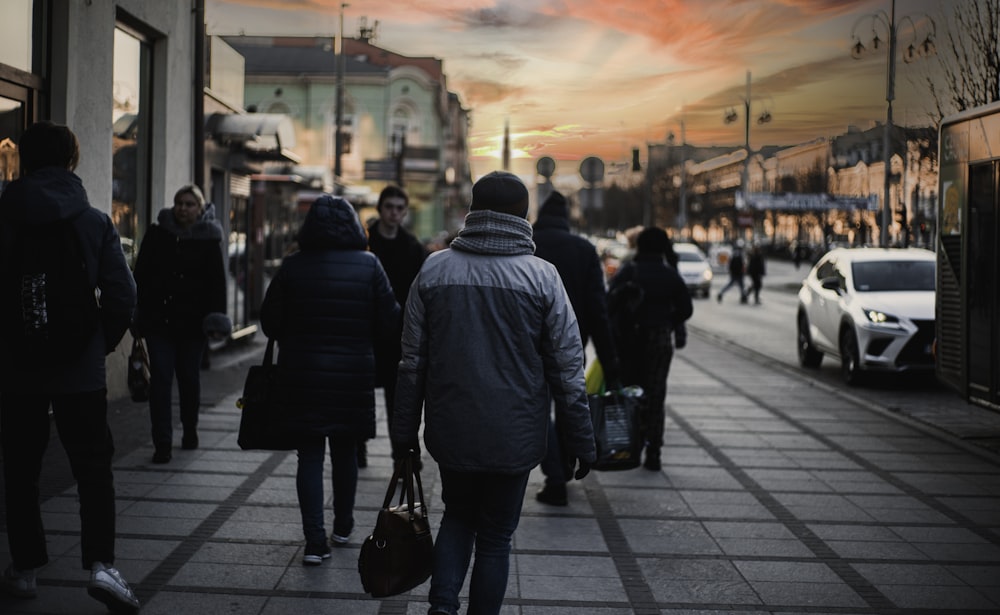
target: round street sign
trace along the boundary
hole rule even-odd
[[[581,162],[580,169],[580,174],[583,179],[590,183],[595,183],[599,182],[603,179],[604,171],[604,162],[598,157],[591,156],[586,158]]]
[[[542,176],[548,178],[553,175],[555,168],[555,162],[553,158],[546,156],[544,156],[537,161],[536,168],[537,173]]]

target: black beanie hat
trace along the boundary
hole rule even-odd
[[[657,254],[666,255],[668,250],[672,249],[671,243],[667,234],[663,229],[656,227],[647,227],[640,232],[636,242],[637,254],[643,255],[652,254]]]
[[[566,198],[559,191],[554,191],[546,198],[539,211],[539,216],[551,216],[564,218],[568,218],[568,211]]]
[[[528,212],[529,200],[528,190],[518,177],[508,172],[500,171],[494,171],[480,178],[474,185],[472,189],[472,201],[469,211],[492,210],[497,212],[526,218]]]

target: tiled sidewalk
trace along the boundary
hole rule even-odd
[[[668,440],[662,472],[595,473],[570,486],[570,505],[563,509],[538,504],[533,497],[543,478],[535,469],[514,544],[505,615],[584,615],[749,613],[856,614],[1000,612],[1000,464],[852,402],[695,336],[676,358],[670,379]],[[202,411],[200,450],[177,450],[169,466],[150,465],[151,449],[142,436],[115,461],[119,516],[118,566],[136,589],[146,615],[422,614],[426,611],[426,584],[407,595],[375,601],[363,593],[356,568],[359,543],[372,526],[391,471],[380,391],[380,437],[369,444],[370,467],[360,471],[355,530],[348,548],[334,549],[332,558],[319,567],[302,567],[302,539],[294,483],[295,453],[244,452],[236,446],[236,386]],[[105,609],[85,595],[86,574],[80,568],[75,489],[69,488],[44,501],[52,562],[40,572],[39,599],[24,602],[0,598],[0,614],[97,614]],[[436,531],[440,501],[436,467],[428,458],[423,475]],[[0,563],[7,563],[6,536],[0,537]]]

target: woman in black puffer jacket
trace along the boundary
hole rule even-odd
[[[661,451],[665,421],[664,406],[667,390],[667,381],[674,350],[673,335],[687,330],[682,327],[694,312],[687,285],[669,261],[673,258],[673,248],[667,233],[661,228],[647,227],[638,235],[636,257],[619,270],[609,283],[608,305],[616,347],[619,351],[622,384],[640,386],[644,393],[640,405],[640,420],[646,445],[644,468],[655,471],[661,470]],[[637,285],[641,292],[632,289]]]
[[[330,440],[334,517],[331,540],[334,545],[345,545],[353,528],[353,509],[357,479],[355,443],[375,436],[375,366],[373,344],[380,334],[397,331],[400,310],[387,277],[377,257],[367,250],[367,238],[353,206],[342,198],[324,195],[313,203],[298,235],[298,251],[286,257],[266,292],[260,319],[264,333],[277,341],[279,379],[284,417],[280,428],[298,438],[297,490],[306,543],[303,564],[317,565],[330,556],[324,521],[323,471],[326,440]]]
[[[200,188],[187,184],[175,193],[173,207],[160,210],[156,223],[149,228],[141,244],[134,271],[138,292],[138,308],[133,332],[145,338],[149,354],[151,378],[149,403],[154,454],[153,463],[168,463],[172,457],[173,425],[171,395],[176,374],[181,422],[183,427],[182,449],[198,448],[197,424],[200,407],[200,371],[206,346],[205,320],[211,313],[224,320],[230,330],[231,324],[226,314],[226,276],[222,250],[222,228],[215,218],[214,205],[206,203]]]

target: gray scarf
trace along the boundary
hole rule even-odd
[[[532,240],[532,228],[525,218],[488,210],[479,210],[468,213],[465,219],[465,226],[451,243],[449,247],[462,251],[479,254],[509,255],[534,254],[535,246]]]

